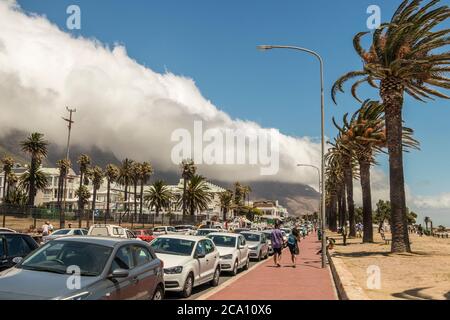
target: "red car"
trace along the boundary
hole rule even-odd
[[[142,240],[147,242],[151,242],[155,238],[150,230],[144,229],[140,229],[136,230],[133,230],[137,237],[138,238]]]

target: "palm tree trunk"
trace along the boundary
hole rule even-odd
[[[104,219],[104,223],[107,224],[107,217],[110,216],[110,181],[108,178],[107,185],[107,196],[106,211]]]
[[[344,168],[344,178],[346,187],[347,197],[348,214],[349,224],[349,236],[352,237],[356,237],[355,211],[353,193],[353,181],[352,168],[350,163],[351,159],[348,159],[346,164]]]
[[[58,179],[57,199],[57,206],[60,219],[60,228],[64,228],[62,226],[63,223],[62,218],[62,202],[64,189],[63,186],[63,177],[61,174]]]
[[[141,180],[140,193],[140,216],[142,223],[142,228],[144,228],[145,227],[144,223],[143,212],[143,196],[144,182],[145,181]]]
[[[91,212],[94,217],[96,206],[96,200],[97,190],[94,185],[93,189],[93,193],[92,208]],[[88,217],[87,221],[88,223],[88,228],[89,226],[89,222],[91,217]]]
[[[391,252],[411,252],[411,250],[407,228],[406,205],[404,181],[403,162],[402,131],[403,132],[402,116],[403,94],[403,86],[400,80],[393,78],[389,78],[381,82],[381,95],[385,107],[386,129],[387,142],[389,155],[390,183],[391,221],[392,241],[391,248]]]
[[[3,203],[6,203],[8,197],[8,193],[6,187],[7,181],[7,177],[8,175],[6,171],[4,171],[3,188]]]
[[[336,194],[332,194],[330,204],[331,208],[330,215],[330,230],[332,230],[334,232],[338,231],[337,230],[337,196]]]
[[[78,216],[79,224],[79,228],[83,227],[82,226],[83,209],[83,205],[81,197],[79,197],[78,202],[79,218]],[[80,170],[80,179],[79,190],[81,190],[81,188],[83,185],[83,178],[84,174],[82,170]]]
[[[373,243],[373,233],[372,210],[372,200],[371,196],[370,175],[370,162],[363,159],[359,160],[360,170],[360,179],[362,191],[363,213],[363,243]]]
[[[339,193],[339,208],[340,226],[341,228],[345,226],[346,222],[346,210],[345,191],[345,187],[343,184],[340,188]]]
[[[183,216],[186,215],[186,180],[183,176],[183,187],[182,204],[182,208]]]
[[[134,214],[132,218],[132,223],[131,225],[133,229],[134,221],[137,217],[137,182],[134,182]]]
[[[35,178],[35,174],[38,168],[38,161],[34,155],[33,154],[31,161],[30,169],[29,171],[30,175],[29,188],[28,203],[27,203],[29,207],[33,207],[36,193]]]

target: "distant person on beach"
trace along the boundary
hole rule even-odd
[[[280,263],[282,251],[283,243],[283,235],[280,229],[280,225],[277,221],[277,223],[275,223],[275,227],[271,233],[271,239],[272,247],[274,252],[273,256],[274,258],[274,262],[276,267],[281,267]]]
[[[419,224],[418,228],[418,232],[419,236],[421,236],[422,238],[423,234],[423,229],[421,224]]]

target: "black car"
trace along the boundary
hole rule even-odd
[[[38,243],[30,236],[25,234],[8,232],[0,232],[0,271],[13,267],[16,264],[13,260],[18,257],[22,258],[26,256],[33,251],[39,247]]]

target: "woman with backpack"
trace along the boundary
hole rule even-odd
[[[299,248],[298,244],[300,241],[300,233],[296,226],[294,226],[294,227],[288,238],[288,244],[287,242],[291,255],[291,259],[293,264],[293,268],[296,268],[296,257],[299,253]]]

